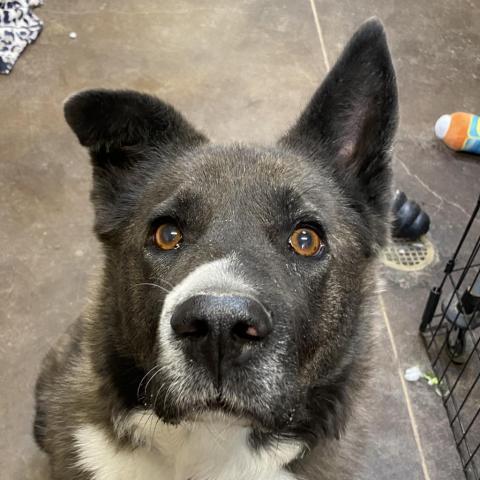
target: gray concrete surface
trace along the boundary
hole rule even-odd
[[[70,92],[89,87],[125,87],[149,91],[175,104],[215,141],[272,141],[294,119],[358,24],[375,14],[385,22],[398,74],[402,117],[396,146],[395,182],[432,215],[431,238],[439,253],[436,263],[420,274],[396,274],[385,269],[386,287],[382,297],[386,309],[378,312],[379,356],[374,366],[372,440],[367,449],[368,479],[448,480],[464,478],[440,400],[425,384],[402,385],[400,374],[406,366],[429,364],[416,330],[429,287],[438,276],[443,261],[450,253],[479,193],[480,160],[452,153],[432,137],[432,124],[443,112],[479,110],[480,42],[480,7],[477,0],[400,1],[388,0],[228,0],[220,3],[207,0],[108,0],[48,0],[37,12],[45,22],[45,29],[36,43],[28,47],[9,77],[0,77],[0,323],[0,479],[48,479],[44,458],[36,449],[31,436],[33,405],[32,392],[40,360],[61,332],[82,310],[99,250],[91,232],[92,212],[88,199],[90,172],[86,155],[62,119],[62,101]],[[68,37],[72,30],[78,35],[74,41]]]

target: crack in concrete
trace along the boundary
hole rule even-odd
[[[444,203],[445,203],[459,210],[468,218],[470,217],[470,214],[460,205],[454,202],[445,199],[435,191],[428,185],[417,175],[411,172],[405,163],[402,160],[398,159],[397,160],[404,169],[408,176],[412,177],[424,188],[436,198],[440,201],[439,205],[437,206],[436,213],[440,210]]]

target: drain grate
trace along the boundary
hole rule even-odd
[[[419,271],[431,264],[434,259],[434,246],[426,237],[422,237],[414,242],[396,238],[392,239],[391,243],[383,250],[380,257],[382,262],[387,266],[394,269],[404,271]]]

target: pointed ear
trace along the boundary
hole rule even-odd
[[[82,91],[68,98],[64,105],[65,119],[78,138],[80,143],[93,151],[103,150],[108,151],[130,146],[151,145],[159,146],[169,144],[189,146],[205,142],[206,138],[192,127],[174,108],[153,96],[123,89],[118,91],[98,89]]]
[[[389,209],[390,169],[390,150],[397,123],[397,93],[394,70],[389,52],[383,27],[379,20],[371,19],[364,23],[354,35],[295,125],[280,142],[282,144],[305,153],[311,157],[330,164],[349,193],[356,194],[379,214],[387,215]]]
[[[70,97],[64,104],[65,119],[78,138],[81,144],[89,149],[93,167],[93,187],[91,196],[95,209],[95,230],[101,239],[107,238],[110,232],[114,231],[127,216],[152,171],[168,156],[173,157],[186,150],[207,142],[207,138],[196,130],[171,106],[152,96],[133,91],[87,90]]]

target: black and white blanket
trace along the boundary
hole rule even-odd
[[[37,38],[43,27],[43,22],[32,12],[32,8],[36,7],[43,4],[43,0],[10,0],[6,1],[0,0],[0,74],[8,74],[12,69],[19,56],[27,45],[31,43]]]

